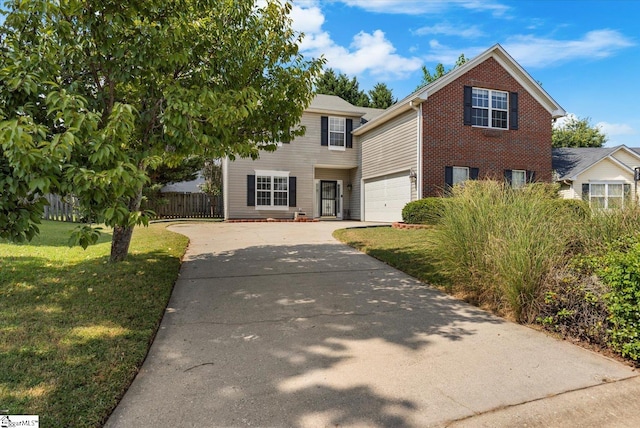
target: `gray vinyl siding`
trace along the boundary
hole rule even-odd
[[[403,171],[408,171],[412,168],[417,172],[417,125],[416,112],[411,110],[368,132],[359,137],[359,142],[362,146],[363,158],[361,175],[366,180],[372,178]],[[416,198],[416,188],[412,185],[412,200]]]
[[[302,210],[309,216],[313,215],[315,188],[314,182],[316,167],[326,170],[335,169],[336,173],[322,178],[342,181],[346,188],[351,171],[358,169],[360,158],[360,146],[355,136],[353,140],[353,148],[342,150],[329,150],[327,146],[321,146],[320,136],[321,114],[311,113],[304,113],[301,120],[301,125],[307,128],[305,135],[297,138],[289,144],[283,144],[274,152],[263,152],[258,160],[244,159],[237,159],[228,163],[226,193],[228,212],[225,216],[230,219],[273,218],[293,218],[295,211]],[[256,170],[281,171],[289,171],[289,176],[295,176],[297,205],[284,210],[256,210],[256,207],[247,206],[247,175],[254,175]],[[359,193],[355,199],[352,192],[349,202],[349,207],[359,212]],[[358,126],[360,118],[351,116],[354,128]],[[347,206],[347,195],[345,191],[345,209]],[[352,201],[357,201],[355,208]]]

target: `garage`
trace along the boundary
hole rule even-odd
[[[409,175],[409,171],[388,175],[364,181],[364,212],[366,221],[393,222],[402,220],[402,210],[407,203],[411,201],[411,183]]]

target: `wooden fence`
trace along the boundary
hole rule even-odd
[[[70,222],[75,222],[81,220],[77,208],[77,198],[71,197],[63,198],[57,195],[49,194],[44,197],[48,200],[49,205],[45,206],[43,218],[47,220]]]
[[[163,192],[148,198],[143,208],[149,209],[155,212],[158,218],[224,218],[222,196],[214,198],[213,205],[209,196],[204,193],[193,193]]]
[[[210,196],[204,193],[189,193],[167,192],[157,194],[148,198],[143,204],[142,208],[151,210],[156,213],[155,219],[188,218],[224,218],[222,197],[216,197],[212,206]],[[49,203],[45,208],[43,218],[49,220],[71,222],[77,222],[81,220],[77,207],[77,198],[62,198],[56,195],[47,195],[46,198]]]

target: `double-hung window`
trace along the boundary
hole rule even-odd
[[[329,117],[329,149],[343,150],[345,149],[346,133],[345,118],[333,117]]]
[[[503,129],[508,129],[508,92],[491,90],[473,87],[472,91],[471,104],[471,125],[476,126]]]
[[[591,206],[595,208],[607,209],[614,208],[619,208],[623,207],[625,190],[624,183],[619,183],[602,182],[598,183],[589,183],[589,201]]]
[[[289,203],[289,173],[280,171],[256,171],[255,180],[255,200],[257,209],[288,209]]]

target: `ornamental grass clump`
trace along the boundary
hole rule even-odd
[[[443,273],[450,278],[454,289],[476,303],[521,322],[531,322],[537,313],[536,303],[543,300],[545,279],[553,267],[564,265],[569,257],[567,250],[574,238],[572,229],[565,225],[573,223],[571,211],[559,209],[543,186],[532,186],[526,189],[512,189],[500,181],[467,181],[463,186],[454,186],[450,203],[444,205],[439,227],[433,233],[433,254]]]

